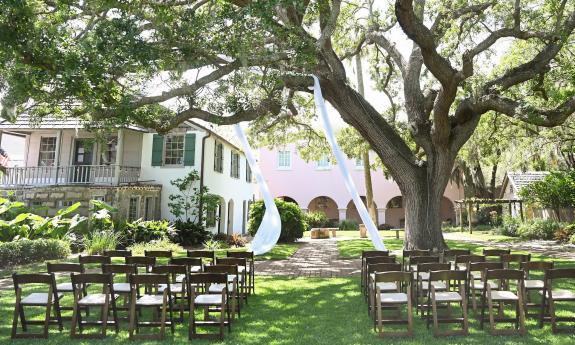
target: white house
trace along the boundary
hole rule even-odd
[[[103,200],[118,208],[120,216],[130,219],[175,219],[168,207],[169,195],[177,192],[169,181],[186,175],[195,169],[201,175],[200,184],[207,187],[210,193],[220,196],[220,207],[208,217],[206,226],[213,232],[232,234],[246,232],[249,203],[255,199],[255,187],[244,155],[223,128],[213,128],[194,122],[187,122],[165,135],[160,135],[151,130],[134,126],[119,129],[111,135],[102,136],[88,130],[77,120],[48,118],[39,123],[31,123],[27,116],[22,116],[14,123],[0,121],[0,138],[2,147],[10,156],[21,157],[16,164],[8,164],[7,173],[0,178],[0,188],[5,194],[12,193],[14,198],[24,201],[33,207],[40,207],[48,214],[77,201],[83,203],[80,212],[86,213],[91,199]]]

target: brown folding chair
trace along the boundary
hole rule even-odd
[[[130,250],[105,250],[104,252],[104,256],[107,256],[112,258],[117,257],[121,257],[126,258],[124,257],[132,256],[132,251]]]
[[[203,272],[204,268],[202,258],[178,257],[180,258],[171,258],[169,262],[170,265],[181,265],[187,267],[190,274]],[[177,277],[177,282],[181,282],[184,277],[181,275]]]
[[[113,279],[111,274],[94,273],[82,273],[78,274],[72,274],[71,278],[74,290],[74,306],[70,336],[73,338],[105,338],[108,325],[114,325],[116,335],[119,330],[117,313],[115,301],[118,296],[114,293],[113,284]],[[101,312],[100,314],[101,320],[95,321],[83,320],[80,311],[83,308],[87,309],[92,307],[101,307]],[[99,325],[101,328],[99,334],[82,334],[84,327],[88,325]],[[89,284],[92,288],[97,285],[101,285],[101,293],[89,293],[83,296],[83,287]],[[113,322],[108,320],[110,308],[111,307]],[[75,332],[78,326],[80,333]]]
[[[363,293],[366,300],[369,298],[369,283],[370,285],[369,277],[368,268],[367,270],[368,265],[383,263],[396,263],[396,256],[367,256],[364,261],[365,268],[363,269],[363,273],[365,276],[361,279],[365,281]]]
[[[190,289],[189,284],[189,273],[187,267],[183,265],[161,265],[152,267],[152,273],[159,274],[167,274],[170,278],[171,289],[170,292],[173,297],[173,303],[179,304],[179,311],[180,317],[175,321],[184,322],[184,311],[190,302],[190,297],[189,293]],[[158,292],[161,293],[167,288],[167,284],[160,284],[158,287]],[[183,277],[179,282],[177,277]]]
[[[248,294],[251,295],[252,293],[255,294],[255,260],[254,253],[250,251],[243,252],[237,251],[227,251],[227,257],[244,258],[248,261]]]
[[[448,269],[449,270],[430,271],[428,283],[427,322],[428,330],[433,320],[434,336],[468,335],[467,297],[466,299],[467,272],[463,271],[456,271]],[[460,323],[462,328],[458,330],[454,330],[440,331],[439,323]],[[461,317],[452,317],[451,305],[455,303],[460,305],[461,311]],[[439,318],[438,304],[446,306],[447,316]],[[441,286],[446,288],[436,289],[436,283],[443,282]]]
[[[228,277],[226,273],[198,273],[194,274],[190,274],[191,292],[191,298],[189,334],[189,339],[200,338],[217,338],[222,340],[224,336],[224,328],[226,325],[231,332],[231,321],[229,312],[231,308],[227,307],[229,302],[227,289]],[[219,334],[201,334],[197,332],[197,326],[215,326],[219,327]],[[210,286],[215,284],[222,284],[223,286],[220,294],[208,294]],[[211,306],[219,309],[219,319],[211,320],[209,314]],[[196,320],[195,312],[196,308],[204,308],[204,320]]]
[[[129,304],[131,291],[131,287],[129,281],[130,275],[137,274],[137,269],[135,265],[125,264],[104,264],[103,267],[103,272],[106,274],[111,274],[112,276],[114,293],[124,297],[124,306],[119,308],[116,304],[116,310],[124,310],[129,311]],[[115,279],[119,275],[124,275],[124,282],[116,282]]]
[[[167,260],[165,261],[160,260],[165,258],[169,259],[172,258],[173,254],[171,250],[145,250],[144,252],[144,256],[147,257],[152,257],[156,258],[156,263],[161,263],[159,262],[165,263],[163,262],[167,263]]]
[[[506,269],[519,269],[522,262],[527,262],[531,261],[531,255],[529,254],[505,254],[501,255],[501,262],[503,262],[505,270]]]
[[[485,302],[482,307],[481,320],[481,328],[483,328],[485,317],[485,303],[489,310],[490,334],[494,335],[509,334],[513,334],[526,335],[523,297],[524,285],[524,273],[522,270],[502,269],[495,270],[487,270],[485,274],[484,289],[482,295]],[[504,308],[505,304],[516,304],[516,314],[515,318],[506,318],[504,315]],[[496,329],[496,323],[513,323],[515,328],[509,329]],[[488,281],[494,280],[498,282],[499,289],[494,291]],[[516,292],[509,291],[511,286],[510,281],[516,281]],[[494,307],[495,302],[499,304],[499,312],[497,317],[495,316]]]
[[[409,261],[411,257],[422,256],[431,256],[431,250],[419,250],[415,249],[417,250],[403,250],[402,263],[404,271],[405,270],[409,270]]]
[[[401,263],[390,262],[385,263],[374,263],[368,264],[366,270],[367,274],[368,302],[368,312],[371,317],[372,315],[375,321],[375,309],[373,308],[375,304],[375,298],[376,284],[382,292],[394,291],[398,291],[398,285],[394,282],[374,283],[375,273],[387,272],[402,271]]]
[[[379,335],[383,337],[388,336],[413,336],[412,294],[412,284],[413,278],[411,272],[381,272],[374,275],[375,293],[375,319],[374,328],[377,328]],[[383,324],[407,324],[407,331],[403,332],[384,332]],[[377,285],[383,283],[394,283],[399,289],[394,292],[383,292]],[[397,317],[384,319],[383,310],[384,308],[397,310]],[[401,319],[400,314],[402,305],[407,305],[407,319]],[[399,287],[405,287],[405,290],[400,290]]]
[[[525,273],[525,278],[524,285],[525,289],[524,293],[525,305],[525,311],[526,317],[531,316],[539,316],[539,311],[535,314],[529,314],[529,308],[539,308],[541,305],[538,303],[533,303],[531,299],[531,292],[537,292],[541,294],[544,288],[544,279],[532,279],[532,272],[540,272],[543,277],[546,270],[553,269],[554,267],[554,262],[550,261],[525,261],[520,263],[520,267]]]
[[[557,289],[553,288],[554,283],[565,281],[569,284],[568,286],[573,287],[575,282],[575,268],[561,268],[559,269],[549,269],[545,271],[544,286],[542,293],[542,300],[540,314],[539,327],[543,327],[544,322],[551,322],[552,330],[553,333],[573,332],[575,328],[558,327],[557,322],[563,322],[567,321],[571,322],[575,321],[575,317],[569,317],[565,316],[561,317],[556,316],[556,302],[575,302],[575,290]],[[548,315],[544,314],[547,309]]]
[[[151,273],[153,265],[154,267],[156,263],[156,258],[154,257],[136,256],[131,256],[129,257],[125,257],[125,263],[131,265],[135,265],[137,269],[137,272],[140,272],[140,268],[143,268],[145,271],[145,273]]]
[[[238,270],[239,274],[238,278],[239,292],[241,298],[248,304],[247,295],[248,297],[247,290],[248,290],[247,283],[247,259],[243,258],[234,258],[230,257],[222,258],[216,258],[215,264],[220,265],[234,265],[238,266]]]
[[[423,258],[414,261],[424,261],[417,264],[417,268],[414,274],[416,281],[415,295],[416,297],[416,312],[421,314],[422,318],[424,316],[426,306],[427,308],[426,300],[429,300],[429,295],[430,293],[428,281],[430,276],[430,271],[437,271],[448,270],[452,267],[450,263],[430,262],[427,261],[429,257],[413,257],[416,258]],[[436,291],[443,291],[447,289],[444,282],[436,281],[432,283]]]
[[[482,298],[483,294],[486,270],[503,269],[503,262],[492,262],[469,262],[467,271],[468,275],[468,288],[467,293],[468,301],[471,300],[474,313],[477,313],[477,295],[479,295],[481,299],[481,305],[483,306],[485,302]],[[491,289],[495,290],[499,289],[499,285],[491,280],[486,282],[491,285]]]
[[[111,257],[100,255],[86,255],[88,256],[79,255],[78,258],[80,264],[84,265],[85,270],[86,269],[92,269],[93,265],[97,265],[99,272],[97,273],[103,273],[102,270],[102,265],[107,264],[111,264]]]
[[[483,255],[487,257],[488,262],[491,258],[491,260],[495,257],[496,260],[499,261],[501,260],[501,256],[506,254],[510,254],[510,249],[483,249]]]
[[[456,257],[459,256],[466,255],[470,255],[471,253],[469,249],[446,249],[441,252],[441,262],[448,263],[452,263],[454,262]]]
[[[21,274],[13,273],[12,277],[16,296],[11,335],[11,339],[20,338],[48,338],[48,329],[50,324],[57,324],[61,332],[63,328],[59,305],[59,300],[63,295],[56,293],[56,286],[54,274],[45,273],[27,274]],[[26,320],[25,313],[24,307],[39,307],[37,306],[46,308],[44,320]],[[47,292],[37,292],[31,293],[22,298],[22,285],[47,286]],[[43,333],[28,333],[28,325],[43,325]],[[17,333],[18,323],[20,323],[23,333]],[[55,318],[51,317],[52,306],[54,306]]]
[[[229,301],[228,306],[231,310],[231,320],[235,320],[235,315],[236,311],[241,318],[241,312],[242,300],[239,291],[239,279],[240,275],[237,265],[228,265],[218,264],[216,265],[206,266],[205,271],[207,273],[226,273],[228,278],[227,289],[228,294],[227,299]],[[223,284],[211,284],[208,289],[208,293],[216,294],[220,294],[225,285]]]
[[[216,254],[215,256],[215,251],[211,250],[187,250],[187,257],[194,258],[196,258],[209,259],[209,263],[211,263],[215,262]]]
[[[131,292],[129,338],[131,340],[163,340],[165,336],[165,328],[168,324],[173,335],[174,332],[173,311],[171,292],[170,279],[167,274],[157,274],[148,273],[144,274],[130,275]],[[159,307],[160,311],[160,321],[153,320],[148,322],[139,321],[140,310],[143,308],[152,308],[155,312]],[[140,327],[160,327],[159,334],[141,334],[139,331]],[[148,293],[138,296],[141,285],[148,286],[153,286],[153,292]],[[159,294],[158,287],[163,284],[165,286]]]
[[[47,262],[47,272],[56,274],[57,273],[84,273],[84,267],[82,264],[70,263],[53,263]],[[72,282],[70,281],[68,282],[57,283],[55,289],[56,293],[64,295],[67,293],[73,294],[74,291]],[[60,303],[60,310],[73,310],[73,306],[62,306]],[[86,294],[86,286],[83,286],[82,290],[85,296]]]
[[[366,258],[373,257],[385,256],[389,256],[389,251],[387,250],[364,250],[362,251],[361,260],[361,283],[360,281],[362,291],[366,291],[367,290],[366,286],[367,282],[365,275],[366,264],[365,262]]]
[[[470,263],[486,262],[486,256],[482,255],[460,255],[455,257],[454,264],[454,269],[459,270],[467,270],[469,266]]]

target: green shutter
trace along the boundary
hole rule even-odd
[[[195,154],[196,134],[194,133],[188,133],[185,135],[184,146],[184,166],[193,166],[195,162]]]
[[[163,136],[154,133],[153,138],[152,157],[151,161],[151,165],[154,166],[162,166],[163,160],[163,150],[164,140]]]

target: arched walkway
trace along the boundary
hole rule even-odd
[[[386,205],[385,216],[385,223],[395,228],[401,228],[405,226],[405,213],[403,197],[401,196],[396,196],[390,199]]]
[[[217,207],[216,206],[215,215],[216,215],[214,224],[216,225],[217,234],[218,233],[225,233],[226,231],[226,203],[223,197],[218,196],[219,198],[219,203]]]
[[[290,202],[295,204],[299,206],[299,205],[296,201],[296,200],[288,196],[281,196],[277,198],[280,199],[286,202]]]
[[[346,214],[346,219],[348,220],[352,219],[356,221],[360,224],[363,223],[360,216],[358,211],[353,201],[354,200],[350,200],[347,205]],[[363,202],[367,209],[367,200],[365,196],[361,196],[361,198]],[[376,225],[379,224],[377,214],[376,212]],[[377,205],[374,200],[374,204],[376,211],[377,209]]]
[[[308,211],[311,212],[317,211],[322,212],[326,215],[329,220],[339,221],[338,207],[335,201],[329,197],[323,196],[319,196],[313,199],[312,199],[308,206]]]
[[[454,205],[450,199],[444,196],[443,197],[441,203],[441,207],[440,212],[442,221],[452,223],[450,224],[455,224],[455,216],[456,218],[455,212]]]
[[[235,200],[231,199],[228,201],[227,210],[227,220],[228,218],[227,225],[227,234],[231,236],[233,234],[234,230],[234,201]]]

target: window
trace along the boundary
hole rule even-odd
[[[103,143],[102,146],[100,157],[100,164],[105,165],[111,165],[115,164],[116,161],[118,137],[112,137],[107,140],[107,142]]]
[[[153,197],[146,197],[145,200],[145,212],[144,216],[145,220],[154,220],[155,218],[155,198]]]
[[[317,162],[317,168],[320,169],[329,169],[330,167],[330,161],[328,156],[327,155],[323,155]]]
[[[278,169],[290,169],[291,167],[291,158],[290,151],[278,151]]]
[[[56,144],[56,137],[41,137],[40,144],[38,166],[55,166]]]
[[[139,217],[139,197],[135,196],[136,197],[130,197],[129,202],[128,213],[127,217],[129,222],[130,221],[134,221],[138,219]]]
[[[252,172],[248,162],[246,158],[246,182],[251,183],[253,178],[252,177]]]
[[[59,206],[57,207],[62,208],[69,207],[73,205],[76,202],[72,201],[66,200],[61,200],[58,202]]]
[[[230,176],[234,178],[239,178],[240,176],[240,157],[238,153],[232,152],[231,153],[231,167]]]
[[[216,224],[217,217],[216,216],[218,207],[209,207],[206,211],[206,227],[211,228],[209,227],[214,227]]]
[[[358,170],[359,169],[363,168],[363,159],[360,158],[356,158],[355,161],[355,166]]]
[[[223,171],[223,144],[216,141],[215,145],[214,156],[214,171],[222,173]]]
[[[165,144],[164,165],[183,165],[184,149],[184,135],[171,135],[166,137]]]
[[[98,196],[95,196],[91,199],[94,200],[103,202],[105,201],[105,197],[102,195]]]

